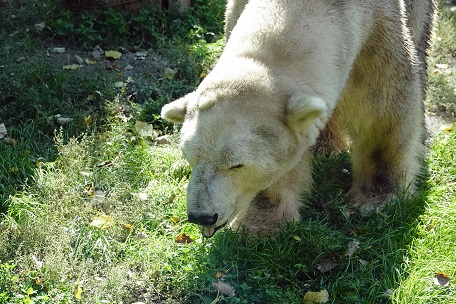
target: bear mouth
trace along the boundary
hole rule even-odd
[[[213,237],[218,230],[224,227],[227,223],[226,221],[225,223],[221,225],[216,227],[210,226],[200,226],[200,229],[202,233],[205,238],[209,238]]]

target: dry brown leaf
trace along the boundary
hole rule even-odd
[[[194,241],[192,238],[184,233],[182,233],[177,237],[175,238],[175,242],[179,244],[188,244]]]
[[[317,266],[317,269],[323,273],[327,272],[335,268],[338,264],[337,260],[333,257],[331,257],[321,261]]]
[[[168,203],[172,203],[176,197],[176,194],[173,194],[169,197],[168,202]]]
[[[216,279],[220,279],[225,276],[226,272],[217,272],[215,276]]]
[[[112,162],[110,161],[104,161],[98,164],[96,164],[97,169],[98,168],[105,167],[110,167],[112,166]]]
[[[325,303],[329,301],[329,294],[327,290],[325,289],[318,292],[316,292],[308,291],[304,296],[304,303],[307,304],[321,303]]]
[[[358,248],[360,243],[358,241],[354,240],[355,241],[350,241],[348,245],[347,251],[345,255],[349,257],[352,257]]]
[[[7,131],[6,127],[4,123],[1,123],[0,126],[0,139],[4,139],[2,138],[6,137],[7,133]]]
[[[8,145],[15,146],[17,144],[16,140],[12,138],[7,136],[8,137],[3,138],[4,143]]]
[[[443,272],[440,272],[434,276],[434,284],[443,287],[447,287],[449,284],[451,279]]]
[[[216,282],[218,283],[213,283],[213,286],[215,290],[222,294],[230,296],[235,296],[235,289],[228,284],[223,282]]]

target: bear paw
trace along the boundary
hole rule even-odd
[[[351,210],[357,210],[363,216],[367,216],[374,213],[378,213],[382,211],[386,204],[392,201],[397,196],[393,193],[378,193],[365,191],[358,189],[351,189],[347,195],[349,201],[348,206]]]

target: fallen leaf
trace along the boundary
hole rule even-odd
[[[433,230],[435,226],[435,221],[432,219],[430,219],[426,225],[425,229],[429,232]]]
[[[73,57],[74,61],[78,64],[81,65],[85,62],[84,61],[79,55],[75,54]]]
[[[81,300],[82,298],[82,291],[83,293],[82,287],[81,287],[79,282],[77,282],[76,290],[74,295],[77,300]]]
[[[167,67],[168,68],[165,68],[163,72],[165,77],[170,80],[171,79],[173,78],[176,72],[176,71],[172,69]]]
[[[68,125],[73,119],[71,118],[61,117],[57,117],[56,120],[56,122],[62,126]]]
[[[135,235],[136,240],[137,239],[140,240],[146,239],[148,238],[147,234],[146,234],[142,232],[141,232]]]
[[[105,51],[105,57],[114,59],[118,59],[121,58],[122,54],[121,53],[117,51],[112,51],[113,50],[109,51]]]
[[[157,137],[155,141],[156,145],[168,145],[172,143],[172,141],[169,135],[165,135]]]
[[[192,238],[184,233],[182,233],[177,237],[175,238],[175,242],[179,244],[188,244],[194,241]]]
[[[215,276],[216,279],[220,279],[226,275],[227,271],[223,272],[217,272]]]
[[[177,224],[183,220],[182,218],[174,216],[171,216],[171,221],[176,224]]]
[[[147,193],[139,193],[138,196],[140,201],[146,201],[148,200],[148,196]]]
[[[304,296],[304,303],[307,304],[321,303],[325,303],[329,301],[329,294],[327,290],[325,289],[318,292],[316,292],[308,291]]]
[[[203,71],[200,75],[199,77],[200,79],[204,79],[207,75],[207,73]]]
[[[84,118],[84,120],[83,125],[87,127],[88,126],[92,125],[93,121],[93,119],[91,115],[90,115]],[[94,95],[90,95],[88,96],[92,96]]]
[[[2,139],[7,135],[7,131],[6,127],[4,123],[1,123],[0,126],[0,139]]]
[[[4,143],[8,145],[15,146],[17,142],[16,141],[16,140],[12,138],[7,136],[8,137],[3,138]]]
[[[451,279],[443,272],[439,272],[438,274],[434,276],[434,284],[437,285],[442,286],[440,287],[445,287],[449,285]]]
[[[96,167],[100,168],[101,167],[110,167],[112,166],[112,162],[108,161],[103,161],[103,162],[96,165]]]
[[[391,289],[387,289],[384,293],[384,296],[387,297],[391,297],[391,295],[395,292]]]
[[[358,241],[354,240],[355,241],[350,241],[348,245],[347,251],[345,255],[349,257],[352,257],[358,248],[360,243]]]
[[[90,224],[90,226],[98,228],[104,230],[109,228],[113,226],[114,225],[114,221],[112,216],[106,215],[101,215],[99,216],[94,218]]]
[[[36,167],[40,168],[41,167],[44,165],[44,159],[42,158],[37,158],[36,160],[35,158],[35,163]]]
[[[293,239],[297,241],[301,241],[301,238],[299,236],[295,235],[294,234]]]
[[[64,47],[55,47],[51,48],[50,52],[53,53],[58,53],[60,54],[65,52],[66,50],[66,48]]]
[[[331,257],[321,261],[317,266],[317,269],[323,273],[327,272],[335,268],[338,264],[337,260],[333,257]]]
[[[135,129],[138,134],[142,136],[144,136],[153,137],[155,134],[155,132],[152,125],[148,124],[145,122],[144,122],[137,120],[135,123]]]
[[[227,283],[219,282],[215,282],[217,283],[213,283],[213,286],[216,291],[222,294],[230,296],[235,296],[235,289],[228,284]]]
[[[137,57],[146,57],[148,56],[148,52],[146,51],[139,51],[141,52],[136,52],[135,55]]]
[[[72,65],[67,65],[63,66],[63,69],[66,70],[74,70],[78,69],[82,67],[82,65],[76,64],[70,64]]]
[[[42,23],[38,23],[34,25],[35,29],[40,32],[41,31],[46,27],[46,26],[45,22],[40,22]]]
[[[441,130],[447,132],[451,132],[454,128],[455,130],[456,123],[451,123],[453,124],[446,124],[442,126],[441,125]]]
[[[85,59],[84,62],[88,65],[93,65],[97,63],[98,62],[89,59]]]
[[[448,64],[437,64],[439,63],[435,64],[435,67],[441,69],[448,69],[449,65],[448,67]]]
[[[365,260],[361,259],[359,259],[359,263],[363,266],[365,266],[369,264],[369,262]]]
[[[117,82],[115,82],[114,85],[115,88],[121,88],[125,86],[125,83],[121,81]]]
[[[169,198],[168,200],[168,204],[173,202],[176,197],[176,194],[172,194]]]
[[[129,231],[133,230],[133,225],[129,224],[123,224],[123,228],[127,230],[131,230]]]

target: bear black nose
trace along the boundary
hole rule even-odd
[[[218,217],[218,214],[209,215],[207,214],[202,214],[188,213],[188,221],[191,223],[197,224],[203,226],[210,226],[214,225],[217,221]]]

